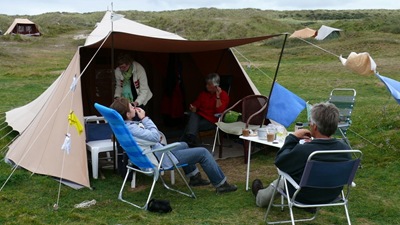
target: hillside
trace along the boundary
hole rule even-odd
[[[156,12],[126,11],[116,12],[126,16],[126,18],[130,19],[171,32],[192,40],[238,38],[277,33],[287,32],[291,33],[295,30],[307,26],[314,29],[318,29],[323,24],[341,28],[347,32],[358,31],[369,31],[391,33],[395,34],[400,33],[400,29],[397,25],[400,21],[400,10],[312,10],[290,11],[280,11],[249,9],[226,9],[202,8],[200,9],[192,9]],[[91,30],[102,17],[105,12],[81,13],[49,13],[33,16],[17,16],[27,18],[38,24],[45,36],[52,36],[76,30],[87,29]],[[0,30],[5,32],[16,16],[12,16],[0,15]]]

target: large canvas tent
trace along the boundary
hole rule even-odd
[[[28,19],[26,19],[16,18],[4,34],[4,35],[11,34],[19,34],[31,36],[40,36],[41,34],[37,25],[33,22]]]
[[[343,30],[336,28],[331,27],[323,25],[322,25],[318,31],[316,36],[315,39],[320,40],[322,40],[332,38],[336,38],[340,37],[340,32]]]
[[[6,156],[16,164],[35,173],[63,178],[88,187],[90,186],[87,163],[84,131],[80,136],[75,129],[70,127],[67,119],[71,109],[82,122],[84,116],[98,114],[93,105],[96,102],[106,105],[112,104],[114,90],[113,61],[112,56],[124,51],[133,55],[145,68],[153,97],[146,107],[149,115],[158,123],[163,123],[161,111],[167,114],[174,109],[171,104],[172,100],[168,96],[176,99],[183,104],[191,102],[204,87],[204,77],[211,72],[216,72],[222,75],[229,75],[233,77],[230,91],[231,103],[249,94],[260,94],[257,89],[241,66],[230,48],[236,46],[246,44],[278,36],[274,35],[251,38],[230,40],[200,41],[189,41],[177,35],[154,28],[124,18],[111,22],[112,12],[107,12],[101,21],[89,36],[84,46],[78,49],[67,68],[53,84],[39,97],[31,103],[6,113],[6,121],[10,126],[19,131],[20,135],[10,146]],[[69,155],[61,150],[66,133],[70,133],[71,149]],[[169,95],[169,89],[176,90],[177,83],[182,91],[181,95]],[[72,92],[71,84],[74,79],[78,79],[76,88]],[[21,113],[28,112],[29,116],[20,117]]]

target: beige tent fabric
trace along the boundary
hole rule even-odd
[[[54,88],[51,92],[51,97],[43,104],[42,108],[32,121],[16,140],[11,144],[7,153],[6,158],[10,159],[20,166],[34,173],[48,175],[65,179],[72,181],[87,187],[90,187],[88,172],[85,143],[85,136],[83,132],[80,136],[74,126],[69,126],[68,115],[72,109],[82,123],[83,121],[83,116],[80,81],[78,83],[75,92],[70,92],[70,86],[75,75],[79,76],[80,72],[80,61],[79,52],[77,51],[66,70],[55,84]],[[61,149],[67,132],[71,133],[71,149],[70,154],[67,154]]]
[[[61,76],[59,76],[52,84],[51,86],[47,88],[45,92],[44,92],[37,98],[31,102],[25,105],[11,110],[6,113],[6,120],[7,124],[20,133],[22,133],[30,124],[38,114],[43,108],[43,107],[50,97],[52,96],[55,89],[59,83]]]
[[[294,32],[291,36],[288,37],[290,38],[308,38],[315,37],[317,35],[317,31],[309,28],[303,28],[305,29],[298,30]]]
[[[87,38],[84,45],[86,46],[91,45],[100,41],[104,39],[112,29],[113,32],[118,32],[130,34],[138,34],[147,37],[161,38],[165,39],[182,40],[186,40],[178,35],[165,31],[145,25],[125,18],[121,18],[114,21],[111,20],[111,16],[114,15],[109,11],[107,11],[104,16],[101,22],[96,25],[96,27]]]
[[[250,38],[223,40],[189,41],[175,34],[144,25],[124,18],[122,18],[113,22],[113,39],[110,35],[103,45],[103,48],[110,48],[139,51],[163,53],[203,52],[208,51],[225,49],[258,41],[281,35],[282,34],[263,36]],[[107,12],[95,29],[88,37],[85,43],[85,46],[91,48],[96,48],[100,46],[111,30],[111,13]]]
[[[358,53],[352,52],[351,52],[347,59],[346,59],[341,56],[339,58],[343,65],[347,68],[358,74],[363,75],[371,75],[375,73],[376,69],[376,64],[374,61],[367,52],[356,54]]]

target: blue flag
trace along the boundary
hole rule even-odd
[[[376,74],[376,75],[386,86],[389,91],[396,101],[400,104],[400,82],[387,77]]]
[[[306,102],[302,99],[282,86],[275,82],[272,93],[270,97],[268,108],[267,118],[271,119],[281,124],[286,127],[289,127],[293,123],[300,113],[306,106]]]

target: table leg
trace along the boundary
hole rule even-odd
[[[248,146],[250,141],[246,140],[244,140],[243,143],[244,149],[243,147],[244,155],[244,163],[246,164],[248,160],[249,156],[248,152],[247,149],[248,151]]]
[[[249,180],[250,166],[251,150],[251,141],[248,141],[248,147],[247,151],[248,149],[247,154],[248,152],[247,156],[248,154],[247,159],[247,165],[246,180],[246,191],[249,190]]]

